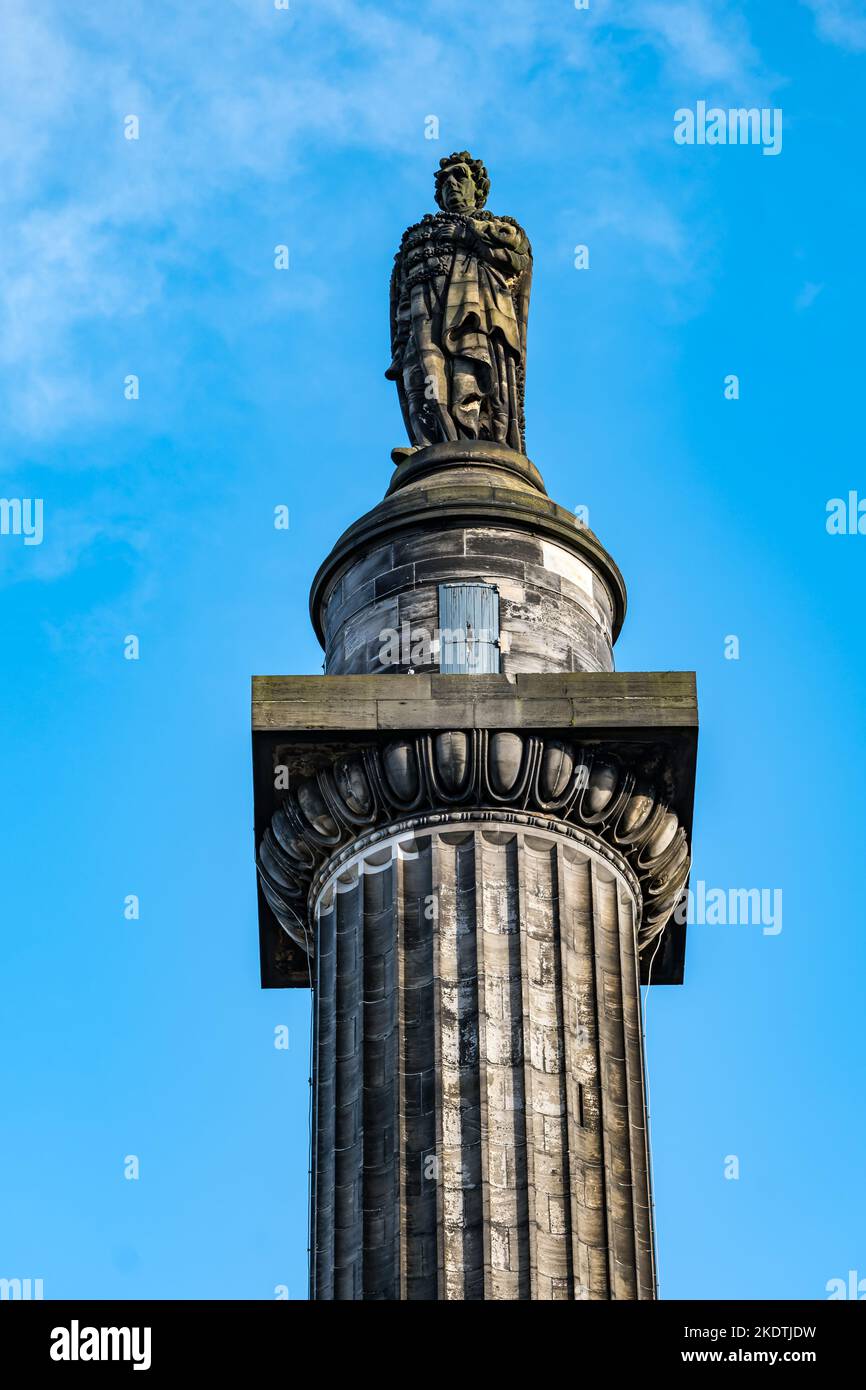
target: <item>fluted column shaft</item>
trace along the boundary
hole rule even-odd
[[[516,826],[505,812],[464,812],[458,816],[419,817],[415,829],[367,847],[361,838],[322,879],[317,902],[313,1297],[328,1299],[645,1299],[655,1297],[636,942],[639,888],[625,861],[593,837],[547,817],[526,817]]]

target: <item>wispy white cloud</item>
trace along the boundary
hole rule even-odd
[[[815,25],[818,35],[824,40],[855,52],[866,52],[866,18],[862,0],[801,0],[815,15]]]
[[[795,309],[799,312],[804,311],[811,307],[824,288],[823,283],[816,283],[807,281],[802,287],[795,299]]]
[[[750,38],[747,25],[742,14],[726,5],[703,3],[699,0],[635,0],[624,12],[668,62],[677,77],[714,84],[727,90],[740,91],[761,76],[762,64]]]
[[[650,190],[643,188],[626,191],[615,186],[608,180],[593,182],[585,224],[595,233],[608,233],[628,239],[644,248],[649,256],[660,255],[675,266],[681,266],[686,250],[686,231],[682,221],[676,217],[662,199],[653,196]]]
[[[444,141],[470,139],[473,130],[509,112],[509,140],[551,162],[574,143],[574,130],[591,126],[610,174],[603,218],[631,218],[642,239],[658,248],[684,246],[686,211],[677,192],[656,186],[648,203],[634,192],[646,186],[640,151],[664,141],[669,86],[686,81],[753,93],[761,67],[741,15],[729,5],[701,0],[599,0],[590,10],[499,0],[493,23],[467,24],[465,0],[431,0],[421,8],[405,0],[323,0],[282,13],[256,0],[227,0],[220,6],[168,6],[160,0],[132,0],[110,14],[95,0],[70,7],[57,0],[35,11],[29,0],[5,0],[0,21],[0,84],[8,97],[0,130],[0,172],[7,195],[0,264],[0,358],[3,418],[24,436],[43,437],[97,420],[110,409],[94,356],[81,353],[81,333],[113,330],[117,339],[163,304],[173,273],[196,266],[204,248],[231,266],[243,265],[243,252],[226,209],[255,196],[265,211],[283,216],[287,197],[304,211],[328,154],[355,150],[418,157],[424,116],[442,114]],[[657,100],[647,119],[634,121],[631,61],[635,46],[651,49],[659,64]],[[220,291],[203,288],[196,307],[218,335],[233,317]],[[266,277],[251,283],[245,269],[244,314],[264,317],[274,292]],[[305,305],[293,283],[294,308],[317,308],[328,288],[312,278]],[[123,118],[132,112],[141,118],[141,140],[123,139]]]
[[[51,495],[40,498],[41,532],[39,543],[26,545],[21,537],[5,534],[0,541],[0,586],[32,581],[53,582],[69,575],[100,546],[109,548],[127,565],[134,569],[148,542],[146,530],[126,515],[119,498],[100,490],[93,496],[87,505],[54,505]]]

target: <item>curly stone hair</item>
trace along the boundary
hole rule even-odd
[[[441,159],[439,169],[435,175],[435,200],[439,207],[443,208],[441,193],[441,185],[443,174],[445,169],[456,163],[464,163],[470,168],[476,188],[476,205],[479,210],[485,206],[490,187],[490,180],[485,165],[481,160],[473,158],[469,152],[465,151],[454,152],[447,157]]]

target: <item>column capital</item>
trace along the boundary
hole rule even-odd
[[[456,812],[489,812],[563,823],[591,835],[620,855],[639,884],[640,916],[639,943],[644,959],[664,933],[652,974],[657,983],[682,980],[684,927],[669,919],[687,884],[695,740],[686,679],[659,675],[655,698],[643,687],[643,713],[634,721],[642,696],[631,677],[581,675],[573,677],[531,677],[515,682],[503,677],[375,678],[318,678],[329,687],[331,713],[343,704],[332,685],[363,687],[339,718],[344,728],[315,731],[309,679],[305,681],[304,715],[290,713],[291,678],[279,681],[281,707],[274,699],[274,682],[266,683],[259,705],[260,733],[257,754],[257,849],[265,931],[279,927],[284,953],[293,942],[292,979],[266,978],[266,983],[308,983],[312,933],[309,912],[311,889],[324,864],[361,837],[382,833],[412,818]],[[373,694],[380,703],[402,706],[404,727],[397,727],[393,708],[370,730],[365,708]],[[565,727],[558,704],[576,705],[581,694],[586,728]],[[463,727],[440,727],[457,702],[465,719]],[[521,727],[477,727],[498,714]],[[562,687],[557,698],[546,688],[554,678]],[[278,769],[286,773],[281,790],[274,790]],[[295,718],[307,720],[305,731],[291,728]],[[607,723],[600,717],[600,704],[607,703]],[[406,699],[406,684],[417,698]]]

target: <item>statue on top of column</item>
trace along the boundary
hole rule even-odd
[[[442,159],[435,177],[435,196],[440,212],[427,215],[404,233],[391,278],[391,363],[385,375],[395,381],[408,434],[415,447],[451,440],[480,439],[495,441],[524,452],[524,393],[527,321],[532,271],[532,250],[525,232],[513,218],[496,216],[484,210],[490,183],[485,165],[463,150]]]

